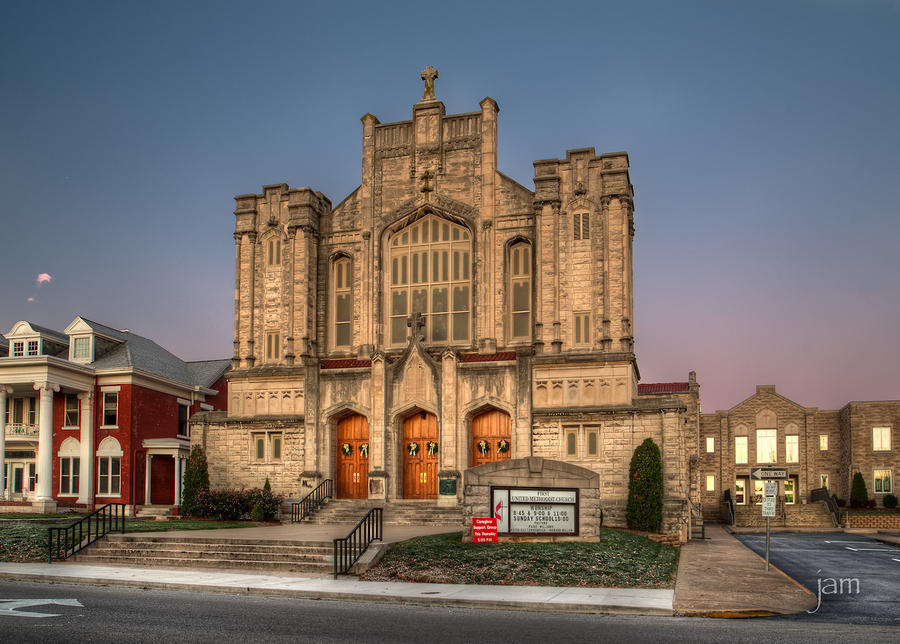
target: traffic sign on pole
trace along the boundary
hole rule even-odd
[[[789,472],[788,468],[780,467],[757,467],[755,468],[751,468],[750,475],[753,480],[789,480]]]

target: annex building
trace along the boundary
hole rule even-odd
[[[461,503],[463,470],[494,461],[534,456],[566,461],[597,472],[606,525],[624,525],[628,464],[636,446],[649,436],[661,447],[664,464],[665,532],[682,533],[689,495],[698,493],[690,456],[697,453],[699,388],[693,375],[687,382],[642,388],[635,354],[632,264],[634,197],[626,152],[597,154],[593,148],[568,150],[563,157],[535,161],[533,191],[503,174],[497,166],[498,104],[486,97],[473,112],[449,115],[433,91],[437,72],[429,67],[421,74],[426,88],[408,120],[384,123],[370,113],[362,117],[362,175],[359,187],[336,204],[317,190],[277,184],[235,198],[235,336],[227,411],[197,415],[191,440],[206,448],[212,486],[259,486],[268,478],[275,490],[299,498],[325,479],[334,479],[337,497],[380,500],[415,499],[447,506]]]

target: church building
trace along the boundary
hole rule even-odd
[[[459,506],[463,496],[462,474],[466,469],[500,460],[537,456],[567,462],[597,472],[605,525],[624,526],[629,463],[635,448],[650,436],[661,449],[664,473],[664,532],[684,539],[690,497],[699,500],[699,473],[695,472],[699,430],[699,387],[693,374],[684,382],[642,385],[635,355],[633,270],[634,195],[626,152],[597,154],[592,147],[569,150],[561,157],[534,161],[533,189],[505,176],[497,166],[498,103],[488,96],[471,112],[449,115],[435,93],[436,69],[422,71],[425,88],[409,119],[382,124],[372,113],[362,116],[362,177],[358,187],[336,204],[314,188],[275,184],[235,198],[235,291],[234,346],[227,412],[204,412],[194,417],[191,441],[206,448],[212,487],[260,486],[268,478],[274,490],[299,499],[326,479],[333,479],[336,497],[387,501],[411,499],[442,506]]]

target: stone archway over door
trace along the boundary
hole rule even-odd
[[[471,468],[488,463],[510,459],[510,418],[507,413],[497,410],[491,410],[477,416],[472,420],[471,461]]]
[[[436,499],[438,494],[438,441],[437,420],[435,415],[423,412],[407,418],[403,424],[403,439],[401,448],[403,456],[403,499]],[[428,443],[435,445],[434,453],[429,453]]]
[[[368,466],[368,451],[369,431],[367,419],[360,415],[355,415],[342,419],[337,426],[336,455],[336,498],[343,498],[364,499],[368,498],[368,484],[367,480]]]

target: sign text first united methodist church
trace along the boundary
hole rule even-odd
[[[492,516],[497,519],[497,528],[499,534],[533,535],[551,534],[562,535],[578,535],[578,489],[546,488],[491,487]]]

